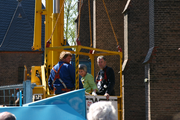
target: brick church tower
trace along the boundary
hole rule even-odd
[[[124,120],[173,120],[177,118],[180,110],[180,98],[179,94],[180,88],[180,71],[179,67],[180,61],[179,52],[180,44],[180,8],[179,10],[180,0],[105,0],[105,1],[106,6],[119,43],[123,51],[123,83],[124,113]],[[93,43],[93,47],[113,51],[117,51],[117,44],[112,30],[102,1],[94,0],[91,3],[91,15]],[[80,36],[83,46],[90,46],[89,25],[88,0],[83,0],[83,4],[81,17]],[[107,65],[113,68],[116,76],[115,93],[118,97],[119,93],[119,61],[118,57],[114,56],[107,57]],[[98,71],[98,67],[95,65],[95,75]]]

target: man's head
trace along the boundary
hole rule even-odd
[[[61,62],[62,61],[67,63],[70,63],[72,56],[73,55],[69,52],[63,51],[60,53],[60,58],[59,56]]]
[[[16,119],[15,115],[9,112],[3,112],[1,113],[0,114],[0,120],[16,120]]]
[[[103,69],[106,65],[106,60],[104,56],[98,56],[97,61],[97,63],[100,69]]]

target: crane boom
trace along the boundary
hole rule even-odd
[[[49,93],[49,91],[47,83],[50,69],[59,61],[59,56],[60,52],[54,51],[50,51],[49,53],[46,53],[47,46],[46,45],[47,43],[45,42],[49,41],[49,43],[51,43],[49,47],[57,47],[65,45],[64,36],[64,0],[46,0],[46,5],[45,9],[42,9],[42,1],[40,0],[35,0],[35,6],[34,25],[34,36],[32,50],[42,50],[41,42],[42,40],[41,35],[42,37],[42,15],[45,15],[45,20],[44,22],[45,26],[45,30],[44,53],[44,65],[40,66],[32,66],[31,71],[32,69],[31,78],[31,82],[36,84],[39,85],[39,88],[35,88],[33,93],[36,94],[43,94],[44,99]],[[45,82],[42,81],[46,81],[46,84],[41,84]],[[43,71],[48,71],[46,72],[41,72]],[[37,75],[40,76],[40,77],[37,77]],[[45,96],[44,93],[47,93]],[[38,79],[41,77],[42,79]]]

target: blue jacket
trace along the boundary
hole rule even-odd
[[[62,66],[59,73],[61,79],[65,84],[67,87],[68,88],[75,88],[75,71],[74,67],[70,64],[68,64],[63,62],[61,61],[57,63],[54,67],[54,68],[57,72],[58,70],[61,65],[62,64],[64,63],[64,65],[63,65]],[[51,90],[53,90],[52,83],[53,79],[54,81],[55,73],[53,69],[52,69],[48,80],[48,84]],[[63,87],[63,86],[59,80],[57,78],[53,85],[55,86],[59,86]],[[83,88],[83,86],[81,82],[82,81],[79,81],[80,85],[79,83],[79,88]]]

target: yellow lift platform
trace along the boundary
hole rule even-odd
[[[120,60],[120,73],[119,71],[120,77],[120,96],[117,96],[118,100],[118,114],[119,118],[122,118],[122,103],[123,105],[122,98],[122,52],[111,51],[94,48],[84,46],[78,45],[80,46],[68,46],[52,47],[46,48],[46,57],[48,57],[50,51],[55,51],[60,54],[62,50],[63,51],[67,51],[70,52],[75,55],[75,71],[76,87],[74,88],[79,89],[79,75],[78,71],[79,71],[78,67],[79,63],[79,55],[84,55],[89,57],[91,61],[91,73],[94,77],[94,65],[95,57],[99,56],[100,55],[106,56],[115,55],[119,56]],[[44,71],[49,71],[49,69],[52,69],[44,66],[50,66],[47,64],[40,67],[36,66],[36,68],[40,68],[37,70],[42,71],[42,85],[40,85],[34,88],[33,94],[38,95],[42,95],[42,99],[48,97],[53,96],[49,90],[47,83],[48,79],[49,78],[44,76],[49,76],[49,72],[44,73],[46,72]],[[86,53],[85,52],[81,52],[81,50],[90,50],[97,51],[94,54]],[[66,49],[73,49],[71,48],[75,49],[75,51],[65,50]],[[36,76],[36,78],[37,81],[34,82],[40,81],[39,80]],[[48,63],[48,61],[45,62]]]
[[[32,50],[41,50],[41,39],[42,19],[42,15],[45,15],[45,22],[44,20],[45,28],[45,38],[44,57],[44,65],[40,66],[32,66],[31,71],[32,69],[31,76],[31,83],[36,83],[37,86],[34,87],[33,92],[33,96],[34,100],[43,99],[49,97],[54,96],[50,90],[49,89],[48,84],[48,80],[50,73],[50,71],[55,64],[59,61],[59,55],[62,51],[66,51],[70,52],[75,55],[75,69],[76,89],[79,89],[79,71],[78,67],[79,63],[79,57],[80,55],[84,55],[89,57],[91,61],[91,73],[94,77],[94,66],[95,57],[102,55],[104,56],[115,55],[119,56],[120,60],[120,73],[119,71],[120,77],[120,96],[117,96],[118,102],[118,116],[119,120],[122,120],[123,107],[122,94],[122,51],[117,52],[115,51],[104,50],[96,48],[88,47],[79,45],[75,46],[64,46],[66,42],[64,39],[64,34],[63,36],[64,30],[64,4],[65,0],[46,0],[46,8],[42,10],[42,5],[41,0],[35,0],[35,8],[34,29],[34,40]],[[103,3],[111,25],[117,44],[118,45],[119,44],[116,36],[110,19],[108,13],[104,0],[103,1]],[[81,50],[96,51],[94,54],[86,53],[81,51]],[[53,1],[57,3],[59,5],[53,5]],[[90,0],[88,0],[89,5],[88,6],[90,10]],[[91,38],[91,47],[92,45],[92,37],[90,34]],[[66,50],[68,49],[74,49],[74,51]],[[81,7],[80,7],[79,6],[79,12],[81,12]],[[79,37],[79,33],[78,31],[78,35],[77,39]],[[82,6],[81,5],[81,0],[80,1],[80,6]],[[80,19],[79,20],[79,26],[80,24]],[[79,14],[79,18],[80,18],[80,14]]]

